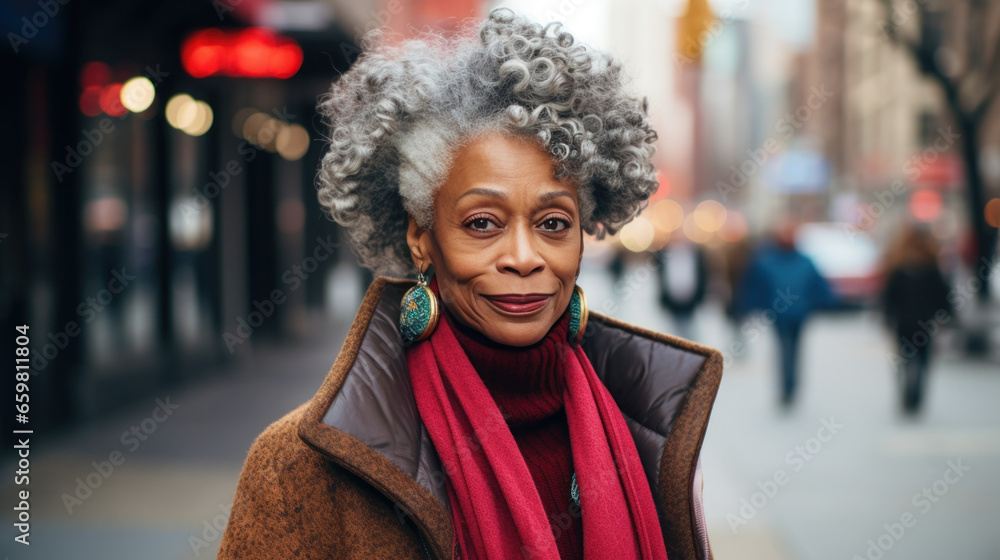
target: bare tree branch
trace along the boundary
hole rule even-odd
[[[989,30],[990,19],[987,13],[994,0],[965,0],[964,7],[969,29],[943,29],[933,27],[941,20],[929,20],[935,15],[926,6],[926,0],[916,0],[919,32],[915,40],[904,37],[894,19],[894,0],[878,0],[885,11],[886,20],[882,27],[883,34],[895,44],[908,51],[923,74],[939,83],[945,98],[946,106],[961,134],[960,151],[966,173],[965,178],[970,223],[975,236],[980,258],[992,255],[996,246],[996,233],[987,225],[982,212],[985,182],[979,166],[979,132],[982,118],[1000,94],[1000,44],[1000,38],[990,41],[998,35]],[[964,49],[956,49],[964,55],[965,67],[950,67],[947,60],[940,60],[945,51],[938,51],[942,47],[952,46],[964,40]],[[962,4],[951,1],[938,4],[937,9],[953,10],[948,14],[955,14],[955,9],[963,9]],[[989,298],[988,289],[984,288],[979,294],[979,299]],[[966,104],[961,102],[978,93],[974,103]],[[994,49],[987,48],[991,42],[997,43]]]
[[[953,9],[965,9],[965,30],[953,30],[968,39],[964,45],[965,63],[961,71],[963,76],[961,80],[959,90],[963,98],[968,101],[969,112],[974,116],[980,115],[987,110],[1000,84],[997,75],[1000,71],[1000,54],[994,49],[987,48],[990,41],[986,27],[988,20],[988,4],[983,0],[967,0],[964,5],[954,5]]]

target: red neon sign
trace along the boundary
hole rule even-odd
[[[286,79],[294,75],[301,66],[303,58],[302,50],[294,40],[276,34],[265,28],[250,28],[234,32],[227,32],[217,29],[205,29],[192,34],[182,43],[181,56],[183,67],[192,77],[201,78],[217,75],[223,75],[232,77],[273,78]]]

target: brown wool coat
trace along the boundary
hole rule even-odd
[[[253,442],[241,474],[218,558],[250,560],[281,559],[316,560],[334,559],[453,560],[453,534],[447,494],[439,458],[416,411],[397,322],[401,297],[414,281],[378,277],[368,289],[343,346],[323,384],[314,397],[271,425]],[[721,377],[722,359],[718,351],[677,338],[633,326],[592,311],[582,345],[595,369],[619,405],[635,441],[654,496],[670,560],[711,560],[701,503],[701,482],[698,458],[708,419]]]

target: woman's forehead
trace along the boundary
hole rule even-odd
[[[502,133],[491,133],[475,139],[456,150],[447,178],[439,193],[440,197],[450,199],[456,204],[461,199],[486,197],[505,200],[526,195],[544,202],[568,195],[575,202],[577,198],[576,188],[572,181],[556,179],[554,162],[544,149],[527,139],[518,138]]]

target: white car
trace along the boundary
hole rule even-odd
[[[881,284],[879,269],[880,251],[876,243],[866,232],[858,230],[848,223],[804,223],[796,232],[796,247],[813,260],[820,273],[827,279],[833,290],[847,306],[855,306],[873,303],[878,294]]]

